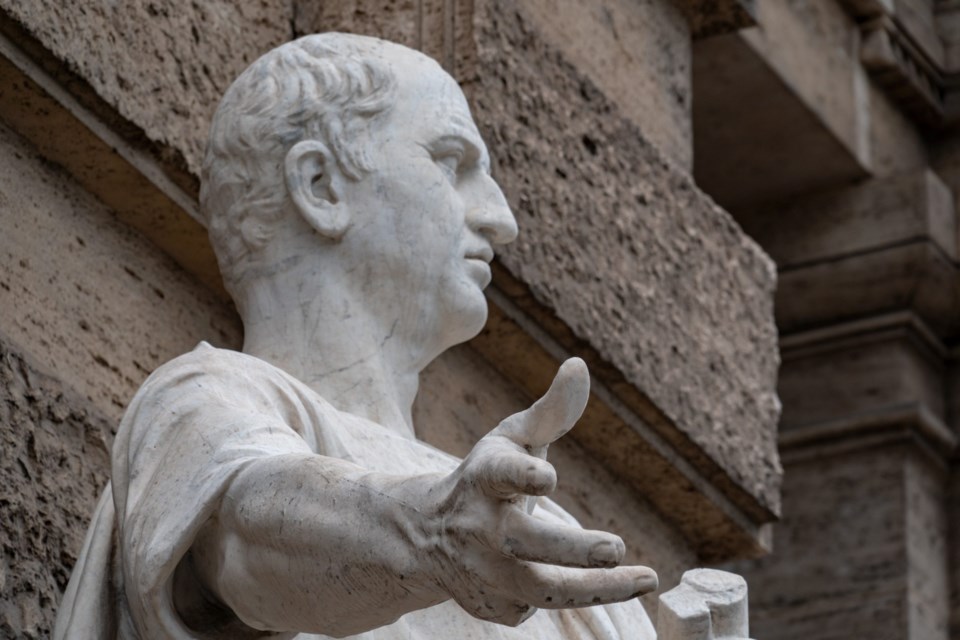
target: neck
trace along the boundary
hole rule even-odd
[[[313,290],[309,296],[297,293],[301,288],[277,285],[272,280],[260,280],[248,287],[240,305],[245,329],[244,352],[269,362],[305,383],[339,410],[371,420],[407,437],[415,438],[412,420],[412,405],[418,389],[421,361],[401,336],[396,323],[379,321],[364,305],[338,288],[336,296],[324,296],[322,291]]]

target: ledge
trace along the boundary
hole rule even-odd
[[[675,0],[687,16],[694,39],[699,39],[721,34],[733,32],[756,24],[756,0]]]
[[[942,393],[938,388],[926,389],[921,367],[937,367],[948,354],[947,348],[920,317],[910,311],[900,311],[839,323],[827,327],[789,334],[780,339],[786,369],[794,362],[822,358],[834,371],[845,362],[858,362],[863,375],[869,375],[870,352],[879,353],[894,346],[902,354],[912,354],[913,360],[898,367],[887,366],[888,371],[896,368],[898,375],[915,380],[915,385],[896,379],[896,393],[884,393],[884,381],[871,378],[864,395],[851,388],[852,395],[835,411],[828,410],[811,421],[809,414],[799,421],[785,418],[779,437],[779,447],[786,462],[866,448],[894,442],[912,443],[924,450],[939,466],[946,468],[960,441],[938,412],[944,412],[944,407],[932,408],[930,398]],[[828,405],[832,400],[821,395],[817,401],[818,406]],[[845,360],[836,354],[845,352],[858,354]],[[846,379],[841,368],[837,378]]]
[[[882,0],[839,0],[842,6],[859,23],[861,31],[861,63],[875,82],[919,124],[929,129],[938,129],[954,125],[960,120],[960,72],[948,65],[943,43],[935,29],[937,8],[933,6],[940,3],[923,3],[930,13],[925,21],[917,15],[897,11],[896,3]]]

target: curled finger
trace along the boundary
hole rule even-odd
[[[545,461],[520,452],[505,449],[491,456],[482,464],[477,472],[477,479],[482,489],[488,496],[503,499],[508,499],[521,494],[533,496],[546,495],[552,492],[556,487],[557,475],[552,465]]]
[[[620,537],[610,533],[553,523],[532,516],[518,509],[512,509],[504,517],[499,533],[500,550],[504,555],[525,561],[572,567],[596,568],[617,566],[622,560],[626,547]]]

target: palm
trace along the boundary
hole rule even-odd
[[[589,396],[589,375],[584,361],[574,358],[564,363],[546,394],[528,409],[504,420],[478,443],[456,471],[444,480],[444,498],[438,508],[442,523],[443,588],[462,606],[477,618],[513,625],[520,623],[538,608],[569,608],[624,601],[657,588],[656,574],[648,567],[619,567],[625,548],[621,538],[612,534],[552,523],[532,515],[535,497],[551,494],[556,486],[556,471],[545,459],[548,446],[568,432],[581,416]]]

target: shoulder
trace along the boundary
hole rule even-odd
[[[235,413],[260,413],[270,415],[285,414],[292,404],[298,406],[303,395],[302,385],[289,375],[267,362],[252,356],[231,350],[215,348],[202,341],[194,350],[175,358],[156,369],[146,380],[134,396],[125,415],[125,421],[145,417],[152,421],[165,416],[172,418],[189,413],[219,411],[226,410]]]
[[[145,385],[160,379],[166,379],[200,375],[228,377],[240,377],[251,374],[263,376],[268,376],[273,372],[281,374],[280,370],[266,362],[255,357],[236,351],[214,347],[203,340],[192,350],[169,361],[157,368],[146,380]]]
[[[174,387],[181,392],[204,389],[214,394],[229,389],[292,387],[297,384],[293,378],[278,368],[265,361],[243,353],[227,349],[216,348],[202,341],[196,348],[167,362],[155,370],[143,384],[137,396],[161,393]]]

